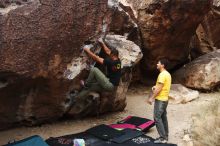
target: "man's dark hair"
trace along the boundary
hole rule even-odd
[[[117,51],[114,47],[111,51],[111,55],[117,56],[118,58],[119,54],[118,49]]]
[[[165,66],[164,67],[164,68],[168,68],[167,67],[169,63],[169,61],[167,59],[163,58],[164,59],[159,59],[160,63]]]

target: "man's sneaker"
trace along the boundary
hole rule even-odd
[[[70,95],[69,98],[69,104],[72,105],[76,102],[76,96],[78,95],[78,91],[76,90],[72,90],[69,95]]]
[[[167,143],[167,140],[161,137],[156,139],[155,139],[154,143],[159,143],[157,144],[162,143]]]
[[[65,100],[63,104],[64,108],[64,112],[67,113],[72,107],[76,102],[76,98],[78,91],[76,90],[72,90],[69,94]]]

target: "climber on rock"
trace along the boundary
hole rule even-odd
[[[101,44],[102,48],[104,51],[108,56],[108,57],[104,59],[92,52],[88,46],[87,44],[84,48],[83,48],[86,53],[95,61],[98,63],[107,67],[107,76],[100,70],[96,67],[91,68],[88,78],[85,81],[81,80],[81,84],[83,88],[80,92],[73,97],[71,98],[85,98],[88,93],[93,92],[97,92],[99,93],[105,91],[113,91],[119,84],[120,79],[121,75],[121,62],[119,58],[119,54],[118,50],[114,49],[109,49],[105,44],[103,41],[103,39],[99,39],[99,43]]]

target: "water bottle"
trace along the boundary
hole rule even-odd
[[[73,146],[85,146],[85,142],[84,139],[74,139],[73,142]]]

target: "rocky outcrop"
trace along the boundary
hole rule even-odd
[[[115,9],[119,8],[118,3],[113,0],[77,0],[71,1],[49,0],[35,0],[21,1],[23,0],[13,1],[4,0],[0,2],[0,55],[0,108],[0,130],[16,124],[24,124],[31,125],[43,123],[49,121],[53,121],[63,116],[68,108],[65,104],[66,100],[69,99],[70,93],[75,87],[79,85],[79,80],[85,78],[88,73],[86,70],[93,62],[89,60],[87,56],[80,48],[89,41],[95,42],[99,37],[105,37],[106,33],[110,31],[110,26]],[[127,78],[117,92],[123,95],[121,100],[112,96],[115,100],[107,101],[117,110],[122,110],[125,105],[125,94],[130,78]],[[90,111],[83,114],[88,115],[96,111],[88,107],[82,107]],[[113,111],[113,109],[103,106],[101,111]],[[100,47],[97,46],[95,50],[98,54]],[[99,97],[105,96],[104,94]]]
[[[178,70],[172,75],[174,79],[174,83],[180,83],[185,86],[187,87],[196,89],[201,90],[206,90],[210,91],[218,87],[219,87],[220,83],[220,65],[219,67],[220,61],[220,50],[215,50],[217,51],[214,51],[205,55],[201,56],[185,66]]]
[[[182,104],[180,103],[184,104],[193,100],[197,99],[199,96],[199,92],[191,89],[187,88],[180,84],[173,84],[172,83],[171,88],[169,95],[169,102],[175,104]]]
[[[220,40],[219,36],[220,32],[220,28],[218,27],[220,24],[220,1],[218,0],[214,0],[213,2],[212,9],[207,13],[202,22],[199,26],[196,31],[196,35],[193,37],[191,41],[192,57],[195,58],[197,57],[205,54],[218,49],[220,48]]]
[[[143,50],[144,56],[141,65],[144,72],[148,72],[148,74],[156,69],[156,64],[159,58],[165,58],[170,59],[171,63],[169,68],[172,68],[179,64],[185,62],[188,58],[190,51],[189,46],[190,40],[196,29],[203,19],[205,15],[210,9],[211,1],[207,0],[196,0],[192,1],[174,0],[151,0],[147,1],[131,0],[121,0],[122,3],[130,3],[136,15],[139,27],[141,32],[141,36],[143,44]]]

